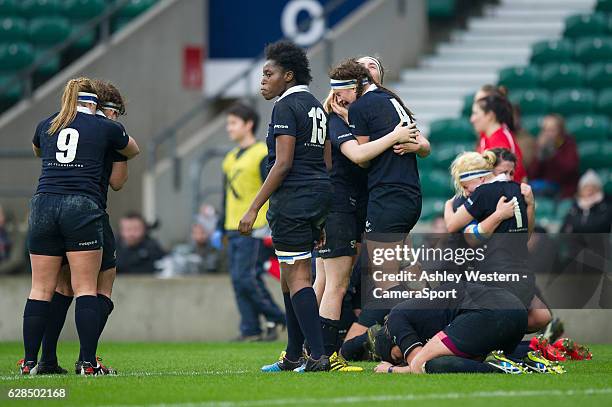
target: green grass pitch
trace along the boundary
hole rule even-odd
[[[20,342],[0,343],[0,406],[56,405],[93,406],[111,406],[146,405],[190,407],[197,406],[346,405],[395,405],[442,406],[472,405],[483,406],[612,406],[612,345],[592,346],[594,360],[565,363],[568,373],[562,376],[538,375],[511,376],[507,375],[423,375],[373,374],[374,363],[362,363],[366,370],[362,373],[326,373],[308,374],[286,373],[266,374],[259,372],[259,366],[274,361],[282,347],[282,343],[233,344],[225,343],[102,343],[98,353],[104,356],[107,363],[120,371],[118,376],[94,377],[80,377],[75,375],[19,377],[15,363],[23,351]],[[65,388],[68,392],[67,398],[62,400],[23,400],[7,399],[10,388]],[[71,370],[78,351],[77,343],[60,343],[60,364]]]

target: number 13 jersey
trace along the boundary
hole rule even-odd
[[[296,138],[292,168],[284,180],[282,186],[294,186],[311,185],[319,183],[325,184],[330,182],[324,160],[324,148],[325,142],[328,138],[328,117],[319,101],[313,96],[305,85],[299,85],[290,88],[276,101],[272,112],[272,119],[269,125],[266,141],[268,149],[268,173],[276,161],[276,135],[288,135]]]
[[[75,119],[65,128],[51,135],[47,133],[55,114],[39,123],[32,141],[33,145],[41,150],[42,168],[36,193],[53,193],[65,195],[83,195],[91,198],[103,208],[106,200],[100,187],[101,181],[104,174],[105,158],[109,150],[121,150],[127,146],[129,139],[122,126],[108,119],[96,117],[83,107],[79,107]]]

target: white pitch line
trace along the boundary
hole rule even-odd
[[[214,375],[237,374],[244,374],[250,372],[246,370],[242,370],[232,371],[228,370],[226,371],[205,371],[183,372],[179,371],[169,372],[138,372],[120,373],[116,375],[103,376],[106,377],[114,377],[118,378],[125,377],[145,377],[168,376],[205,376]],[[65,377],[63,376],[39,375],[31,376],[22,376],[17,374],[15,375],[0,376],[0,381],[21,380],[37,380],[38,378],[42,378]]]
[[[195,403],[177,403],[146,405],[150,407],[243,407],[276,405],[331,404],[349,404],[373,402],[388,402],[465,399],[505,397],[510,398],[546,396],[567,397],[584,395],[588,396],[595,395],[612,394],[612,388],[595,389],[554,390],[516,391],[502,391],[459,393],[441,393],[417,394],[363,396],[328,398],[293,398],[258,400],[233,402],[229,401],[219,401]],[[137,405],[107,405],[103,407],[142,407]]]

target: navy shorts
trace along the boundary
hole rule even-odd
[[[328,216],[325,224],[326,242],[325,246],[319,250],[319,257],[324,258],[335,258],[343,256],[352,256],[356,254],[356,245],[357,241],[356,228],[355,213],[331,212]]]
[[[29,252],[36,255],[63,256],[65,252],[95,250],[102,248],[103,244],[103,220],[104,212],[95,201],[88,197],[80,195],[65,195],[45,193],[38,193],[32,198],[30,204],[28,239]]]
[[[330,184],[312,186],[296,186],[282,187],[273,193],[269,200],[269,208],[267,214],[267,220],[271,229],[274,247],[277,252],[304,253],[310,253],[319,239],[327,217],[331,204],[332,193]]]
[[[422,202],[421,195],[404,189],[390,187],[385,185],[375,188],[370,191],[367,210],[366,233],[381,233],[408,234],[416,224],[421,214]]]

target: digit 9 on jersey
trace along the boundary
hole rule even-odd
[[[71,163],[76,157],[77,150],[79,138],[79,133],[76,129],[70,128],[65,128],[58,133],[57,146],[58,152],[56,152],[56,159],[59,163],[66,164]]]

